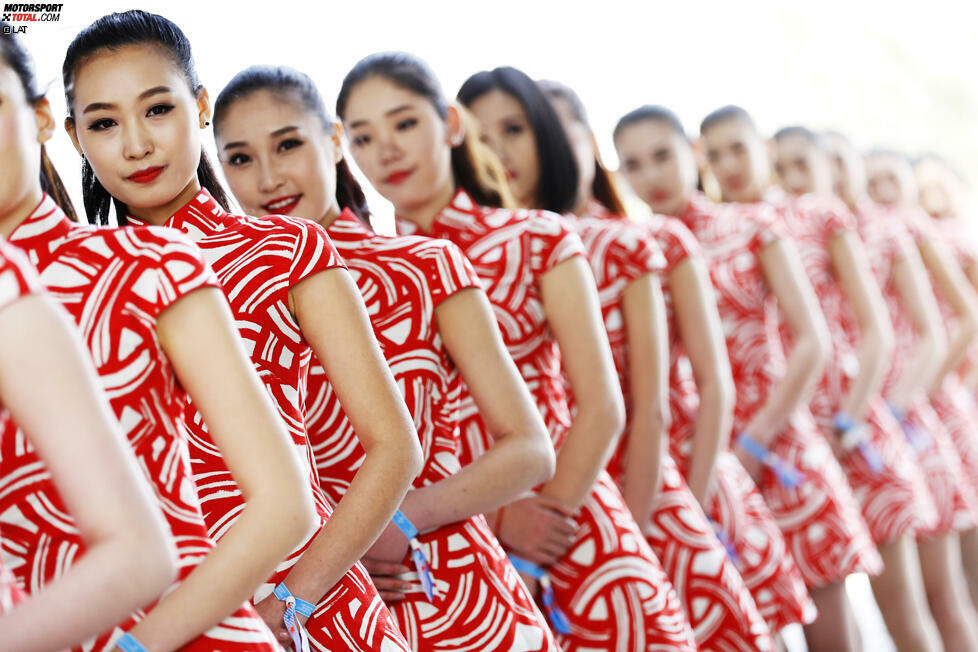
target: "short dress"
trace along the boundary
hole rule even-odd
[[[729,449],[720,452],[715,466],[714,487],[707,499],[707,514],[732,549],[737,567],[771,630],[775,632],[790,624],[808,624],[816,618],[816,609],[793,558],[787,551],[785,540],[761,493],[734,453]],[[679,333],[670,283],[666,282],[663,287],[666,302],[670,341],[670,406],[672,417],[670,432],[670,452],[684,476],[688,472],[700,400],[691,364]],[[704,254],[690,230],[678,218],[656,215],[644,225],[662,248],[667,263],[662,276],[667,281],[677,266],[695,259],[703,259]]]
[[[187,398],[163,349],[156,330],[157,319],[164,310],[195,290],[220,286],[199,250],[184,235],[158,227],[101,228],[73,225],[48,195],[30,216],[12,232],[10,242],[25,251],[36,264],[46,291],[66,309],[78,326],[111,407],[154,493],[177,546],[178,582],[184,581],[215,545],[205,526],[201,500],[193,479],[183,408]],[[67,571],[85,551],[83,541],[48,472],[29,443],[7,419],[0,458],[0,527],[4,533],[4,552],[17,560],[12,569],[30,595]],[[181,650],[259,650],[273,652],[278,642],[248,602],[211,629],[184,645]],[[78,649],[108,650],[152,608],[152,604]]]
[[[547,570],[553,586],[555,601],[570,623],[570,634],[557,634],[558,642],[565,651],[662,649],[695,650],[695,639],[676,593],[640,531],[609,474],[602,471],[577,516],[577,535],[567,553]],[[487,292],[506,345],[537,404],[558,451],[571,422],[561,371],[560,351],[546,321],[539,282],[542,276],[564,261],[585,253],[580,239],[558,215],[543,211],[496,209],[478,206],[464,190],[459,189],[449,204],[439,212],[426,235],[451,240],[467,255]],[[470,396],[463,395],[460,460],[464,466],[488,447],[489,437]],[[420,230],[414,224],[399,218],[397,227],[402,234],[413,234]]]
[[[328,226],[327,233],[350,270],[364,299],[376,336],[413,418],[426,463],[412,486],[419,489],[450,477],[461,469],[457,456],[460,378],[436,326],[435,310],[444,301],[466,289],[481,291],[479,279],[459,249],[449,241],[411,236],[389,237],[374,233],[346,209]],[[399,628],[414,650],[536,650],[557,652],[551,630],[481,514],[422,533],[419,537],[428,559],[435,588],[435,599],[429,602],[420,584],[389,608]],[[306,410],[306,427],[323,490],[334,505],[342,498],[366,456],[322,366],[314,358],[309,377]],[[407,555],[404,565],[413,566]]]
[[[796,243],[803,264],[817,296],[832,338],[832,353],[810,403],[810,408],[822,432],[828,437],[836,437],[834,420],[850,390],[851,383],[859,371],[858,353],[861,336],[858,323],[835,271],[830,249],[833,239],[848,234],[858,235],[857,220],[843,203],[835,198],[808,194],[781,202],[777,211],[782,226]],[[875,542],[885,544],[905,536],[912,537],[932,526],[934,507],[924,477],[898,421],[894,418],[881,393],[871,397],[863,419],[865,442],[863,449],[853,447],[840,461]],[[784,324],[781,329],[786,348],[790,346],[790,333]]]
[[[715,204],[701,194],[695,195],[680,217],[701,245],[709,265],[725,336],[737,393],[734,421],[735,432],[742,433],[785,371],[786,363],[779,335],[777,301],[767,286],[760,260],[761,250],[781,236],[772,207],[765,204]],[[803,474],[806,480],[798,486],[784,486],[770,468],[763,468],[760,488],[785,537],[788,548],[810,589],[837,583],[854,572],[878,573],[883,565],[842,470],[806,406],[799,406],[790,417],[788,423],[770,444],[771,451]]]
[[[701,649],[765,650],[774,648],[769,630],[735,565],[686,483],[669,453],[664,452],[661,464],[660,484],[654,501],[651,522],[644,530],[646,539],[663,566],[679,596]],[[565,215],[566,221],[580,234],[597,284],[601,309],[626,407],[626,416],[631,416],[627,330],[623,305],[624,293],[633,282],[647,275],[659,275],[666,266],[666,260],[658,245],[647,232],[625,220]],[[629,426],[625,429],[607,470],[620,484],[623,477]]]
[[[305,384],[312,353],[288,307],[289,289],[320,271],[346,267],[320,226],[306,220],[281,216],[251,217],[228,214],[204,189],[176,212],[165,225],[188,234],[212,266],[223,287],[247,352],[284,422],[306,472],[319,519],[319,527],[278,566],[275,572],[255,595],[256,602],[266,597],[285,576],[322,529],[332,510],[321,489],[304,425]],[[342,649],[384,652],[408,647],[362,565],[358,562],[321,597],[306,624],[311,646],[318,650]],[[244,509],[244,501],[193,404],[187,404],[186,420],[191,432],[192,465],[204,509],[204,517],[211,535],[219,540]]]

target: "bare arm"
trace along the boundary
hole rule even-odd
[[[569,510],[577,510],[587,497],[599,473],[603,469],[624,425],[624,405],[601,315],[594,278],[584,258],[574,257],[559,264],[541,277],[541,291],[548,322],[560,348],[564,368],[574,392],[577,414],[557,457],[557,468],[553,479],[541,489],[541,494],[558,500]]]
[[[963,381],[972,392],[978,391],[978,364],[972,364],[970,368],[966,370],[966,374]],[[978,293],[978,260],[972,260],[965,269],[965,273],[973,289]]]
[[[161,313],[156,324],[160,340],[177,376],[204,419],[211,436],[247,503],[240,516],[207,556],[176,589],[167,595],[130,633],[151,650],[174,650],[211,628],[238,609],[273,572],[277,564],[307,535],[315,519],[309,486],[287,432],[244,351],[224,295],[218,288],[202,288],[181,298]]]
[[[735,389],[720,318],[706,267],[700,259],[687,258],[674,268],[668,278],[678,331],[691,364],[700,399],[697,413],[688,474],[688,487],[702,505],[707,496],[710,482],[719,453],[726,449],[732,424],[735,401]]]
[[[462,520],[476,514],[488,512],[508,503],[554,474],[555,456],[547,430],[528,390],[506,349],[485,293],[477,289],[468,289],[457,293],[440,304],[435,311],[438,330],[448,351],[459,370],[493,439],[493,446],[476,460],[451,477],[423,488],[411,490],[401,508],[421,531]]]
[[[27,297],[0,310],[0,398],[45,463],[82,536],[87,550],[63,576],[0,619],[0,650],[18,651],[64,649],[106,630],[157,597],[174,579],[175,559],[169,533],[156,500],[128,444],[111,415],[88,356],[64,313],[45,297]]]
[[[288,574],[286,582],[293,594],[315,604],[352,566],[367,550],[387,526],[421,468],[422,460],[418,437],[400,392],[375,339],[362,299],[349,273],[342,269],[331,269],[314,274],[292,288],[296,314],[304,335],[321,362],[365,452],[365,459],[345,495],[320,533]]]
[[[893,264],[892,278],[902,306],[908,313],[914,325],[918,338],[913,354],[899,382],[887,398],[900,409],[906,408],[916,394],[929,391],[936,383],[943,362],[947,357],[947,336],[941,318],[940,311],[925,268],[916,248],[909,247]]]
[[[623,293],[622,308],[628,346],[628,373],[630,392],[631,413],[627,436],[624,475],[622,493],[626,504],[640,528],[644,529],[650,521],[653,510],[654,499],[659,487],[662,457],[667,446],[670,417],[668,397],[668,381],[669,359],[666,311],[659,277],[654,274],[647,274],[632,282]]]
[[[856,316],[860,329],[859,372],[850,384],[849,392],[842,402],[840,409],[857,421],[862,420],[870,400],[880,389],[889,364],[888,360],[893,351],[893,330],[882,294],[873,276],[862,244],[853,232],[844,232],[833,237],[828,245],[836,276],[841,283],[849,304]]]
[[[938,290],[950,305],[957,316],[957,324],[949,338],[948,355],[941,369],[940,374],[931,390],[935,390],[945,375],[954,371],[961,365],[978,332],[978,298],[953,256],[945,247],[933,239],[925,239],[918,243],[922,259]]]
[[[813,388],[820,377],[831,348],[828,330],[813,289],[807,277],[793,242],[783,238],[770,243],[761,251],[760,258],[767,283],[778,301],[782,313],[792,332],[794,344],[787,360],[786,372],[779,382],[772,387],[763,406],[755,415],[748,427],[748,431],[753,438],[766,446],[783,427],[796,407],[806,404]]]

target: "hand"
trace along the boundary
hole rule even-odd
[[[412,588],[412,584],[395,576],[410,572],[409,568],[403,564],[389,562],[363,557],[361,562],[370,575],[380,597],[387,603],[402,601],[406,592]]]
[[[284,617],[286,606],[284,601],[281,601],[272,594],[268,594],[270,595],[254,605],[256,611],[266,624],[283,647],[287,648],[291,646],[291,638],[284,624]]]
[[[501,516],[499,524],[499,539],[516,555],[543,567],[551,566],[568,550],[573,542],[577,528],[572,512],[554,499],[537,494],[533,494],[507,505]]]
[[[409,541],[393,522],[388,524],[385,529],[364,556],[372,560],[393,563],[399,563],[403,560],[409,549]]]

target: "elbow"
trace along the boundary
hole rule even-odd
[[[534,437],[534,442],[527,456],[529,460],[530,469],[528,475],[534,478],[533,486],[547,482],[552,478],[556,471],[556,453],[546,430],[542,429],[539,437]]]
[[[700,389],[701,403],[708,402],[713,405],[718,414],[722,415],[728,421],[732,419],[736,403],[736,390],[732,375],[727,373],[705,382]]]
[[[602,407],[602,423],[606,424],[609,431],[610,439],[613,441],[618,439],[624,430],[626,423],[626,414],[624,402],[621,392],[612,392]]]
[[[177,580],[179,566],[176,546],[168,527],[159,528],[154,527],[152,532],[140,536],[137,530],[127,546],[131,552],[132,564],[131,574],[127,573],[127,579],[135,576],[141,579],[140,604],[147,604],[156,599]]]

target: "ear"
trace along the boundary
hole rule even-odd
[[[73,118],[67,117],[69,118],[65,118],[64,125],[65,130],[78,154],[84,158],[84,152],[83,152],[77,137],[75,122]]]
[[[42,145],[48,141],[53,135],[55,127],[55,122],[49,102],[45,97],[34,104],[34,111],[36,124],[38,131],[38,142]]]
[[[331,129],[330,138],[333,145],[334,157],[334,163],[338,164],[344,159],[343,140],[344,133],[342,125],[338,122],[334,122]]]
[[[457,147],[463,143],[465,136],[465,125],[462,110],[455,102],[451,102],[447,108],[447,112],[445,120],[447,128],[446,133],[447,142],[451,148]]]
[[[208,92],[205,86],[201,86],[196,95],[199,118],[199,124],[201,129],[205,128],[209,125],[212,113],[212,110]]]

